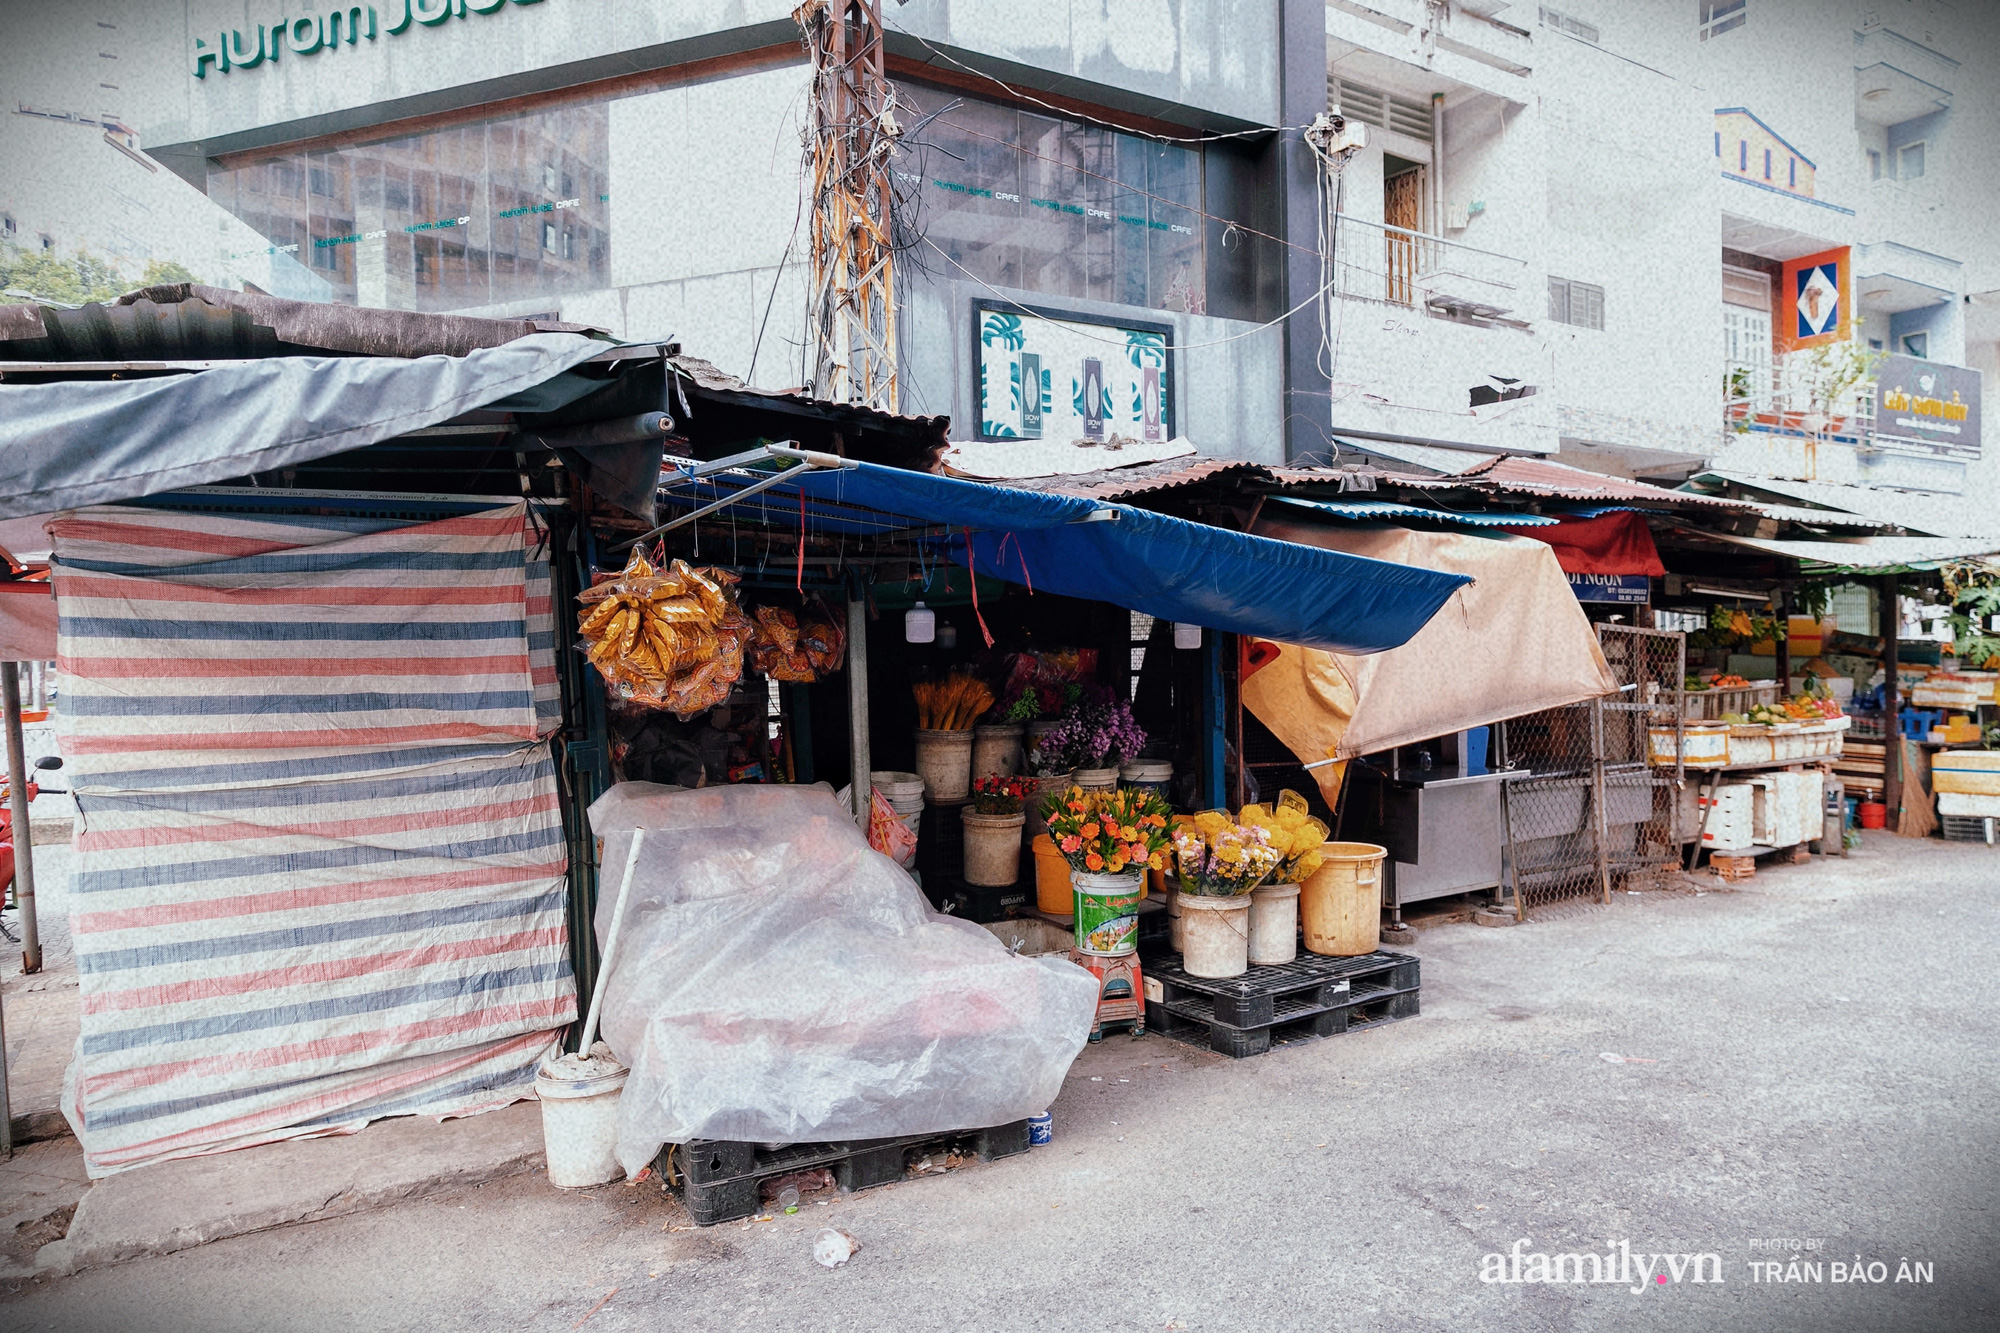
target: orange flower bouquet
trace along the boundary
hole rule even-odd
[[[1048,797],[1043,808],[1051,839],[1074,871],[1093,874],[1120,874],[1130,870],[1166,867],[1171,807],[1155,793],[1137,789],[1087,792],[1074,786]]]

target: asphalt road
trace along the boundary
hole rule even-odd
[[[1087,1049],[1055,1110],[1056,1140],[1028,1155],[804,1207],[799,1216],[699,1230],[652,1184],[561,1195],[533,1176],[24,1287],[0,1303],[0,1328],[83,1330],[465,1329],[630,1330],[790,1329],[1441,1330],[1989,1330],[2000,1326],[2000,1001],[2000,850],[1875,837],[1851,859],[1763,871],[1735,891],[1637,897],[1518,929],[1443,928],[1421,935],[1422,1017],[1237,1062],[1151,1036]],[[1716,1261],[1660,1261],[1615,1284],[1506,1282],[1516,1241],[1529,1277],[1537,1254],[1715,1255]],[[865,1248],[831,1272],[809,1259],[815,1230],[842,1226]],[[1896,1282],[1903,1261],[1930,1266],[1931,1281]],[[1856,1260],[1884,1281],[1831,1281]]]

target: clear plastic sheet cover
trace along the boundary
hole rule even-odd
[[[1065,959],[1017,958],[987,929],[932,912],[908,874],[872,848],[828,787],[734,785],[689,792],[634,781],[613,787],[589,810],[593,829],[604,841],[596,931],[605,941],[634,828],[646,829],[607,986],[601,1035],[632,1069],[621,1100],[618,1156],[632,1176],[665,1145],[699,1138],[770,1143],[834,1141],[1001,1125],[1046,1110],[1087,1038],[1097,1001],[1094,978]]]

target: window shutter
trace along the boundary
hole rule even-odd
[[[1570,319],[1569,300],[1569,284],[1564,280],[1552,277],[1549,280],[1549,319],[1567,323]]]
[[[1581,326],[1599,330],[1604,329],[1604,290],[1599,286],[1581,283],[1571,283],[1571,304],[1572,322]]]

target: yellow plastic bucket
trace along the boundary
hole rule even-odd
[[[1379,845],[1330,841],[1322,846],[1323,863],[1320,869],[1301,885],[1299,910],[1305,946],[1310,952],[1326,956],[1357,956],[1373,952],[1380,942],[1381,872],[1388,851]]]

